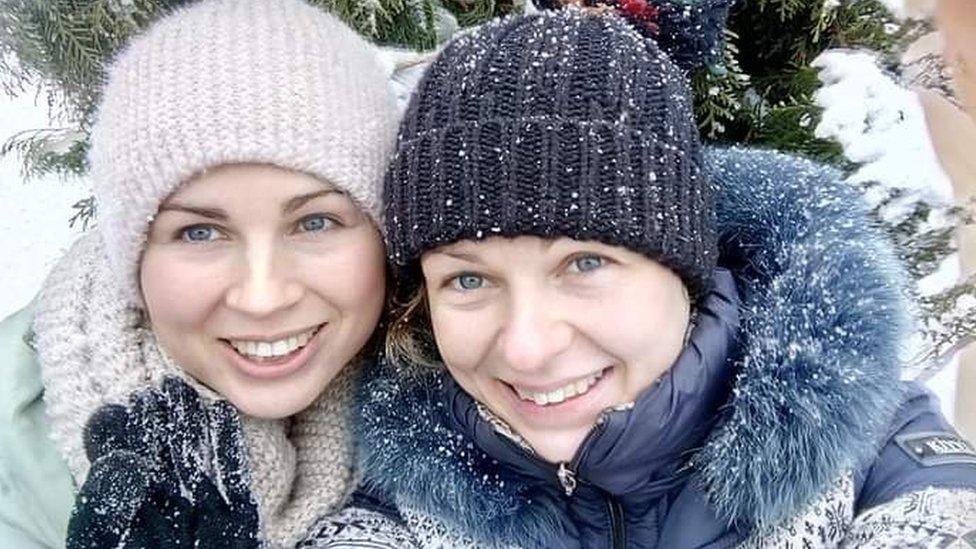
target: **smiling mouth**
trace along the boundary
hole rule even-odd
[[[574,381],[554,390],[545,392],[536,392],[514,386],[509,384],[509,387],[517,394],[519,398],[525,401],[531,402],[539,406],[548,406],[562,403],[568,400],[577,398],[589,392],[611,368],[609,367],[596,373]]]
[[[234,339],[221,339],[235,350],[238,354],[247,359],[256,362],[269,362],[278,361],[293,354],[298,352],[306,346],[327,323],[323,323],[308,330],[282,339],[271,341],[265,341]]]

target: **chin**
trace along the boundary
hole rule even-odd
[[[544,460],[553,463],[570,462],[575,456],[583,440],[585,439],[586,433],[584,433],[580,436],[576,437],[571,437],[570,440],[555,442],[548,439],[537,440],[537,444],[533,444],[531,440],[527,439],[530,445]]]
[[[227,396],[228,399],[242,414],[260,419],[275,420],[286,418],[294,415],[309,407],[317,394],[309,396],[303,394],[299,394],[295,391],[290,392],[276,389],[263,395],[264,391],[252,389],[243,389],[243,395],[236,394]],[[287,398],[282,398],[282,392],[289,393]]]

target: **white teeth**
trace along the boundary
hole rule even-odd
[[[281,341],[276,341],[272,346],[272,355],[283,355],[288,353],[290,349],[295,349],[297,345],[293,346],[289,343],[293,340],[291,338]]]
[[[230,345],[236,349],[240,354],[250,357],[263,358],[273,358],[285,356],[305,346],[314,336],[319,327],[317,327],[303,333],[276,341],[229,340]]]
[[[592,383],[587,379],[580,380],[575,383],[576,394],[581,395],[587,392]]]
[[[603,375],[603,371],[579,380],[575,381],[555,390],[547,392],[534,392],[520,388],[514,387],[519,397],[523,400],[534,402],[537,405],[542,406],[560,403],[575,396],[580,396],[589,391]]]

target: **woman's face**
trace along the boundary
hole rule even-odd
[[[188,182],[163,203],[152,224],[140,271],[141,288],[152,327],[163,349],[190,374],[220,394],[245,413],[262,418],[282,418],[306,408],[368,341],[378,322],[384,300],[385,284],[384,255],[380,235],[368,216],[343,193],[310,175],[265,165],[231,165],[212,170]]]
[[[689,301],[682,282],[673,272],[652,260],[624,248],[563,238],[553,240],[527,236],[510,239],[497,237],[478,242],[462,241],[427,253],[421,258],[432,324],[438,349],[449,371],[461,387],[503,419],[545,459],[552,462],[569,461],[604,409],[632,401],[670,367],[682,348],[689,319]]]

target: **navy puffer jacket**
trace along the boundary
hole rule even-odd
[[[671,369],[628,409],[607,412],[569,464],[549,464],[507,436],[444,371],[424,372],[410,365],[388,363],[368,371],[360,393],[359,437],[365,483],[360,500],[386,512],[411,531],[418,545],[431,547],[467,543],[477,546],[670,548],[752,546],[904,546],[975,535],[976,526],[976,455],[942,418],[932,397],[916,386],[900,381],[899,349],[909,329],[902,271],[883,233],[872,224],[857,191],[844,184],[835,171],[783,154],[737,149],[709,149],[705,158],[716,186],[722,267],[715,272],[712,289],[699,304],[697,322],[688,344]]]

